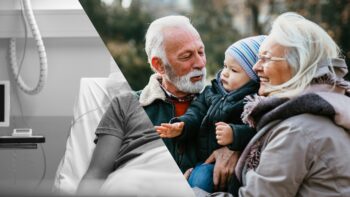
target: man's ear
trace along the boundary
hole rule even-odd
[[[151,60],[152,66],[157,73],[161,74],[165,74],[165,66],[162,61],[159,57],[153,57]]]

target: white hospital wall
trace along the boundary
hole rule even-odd
[[[46,155],[47,166],[45,179],[46,186],[51,184],[59,162],[63,155],[70,124],[72,118],[74,102],[78,92],[80,77],[108,77],[111,70],[110,55],[77,0],[31,0],[46,49],[48,61],[48,75],[47,82],[41,93],[32,96],[19,92],[20,103],[22,104],[24,119],[33,130],[34,134],[46,136],[46,141],[43,145]],[[44,161],[40,148],[31,150],[15,149],[10,150],[0,149],[0,193],[5,187],[16,188],[26,187],[31,188],[38,182],[44,170]],[[18,1],[10,0],[0,0],[0,80],[8,80],[12,79],[9,73],[8,46],[9,37],[20,37],[24,35],[20,14]],[[23,78],[32,85],[36,85],[39,67],[39,62],[34,41],[29,38],[22,74]],[[11,98],[11,117],[10,128],[0,128],[0,135],[10,134],[13,128],[26,127],[22,120],[18,101],[12,87]],[[22,54],[23,38],[18,41],[18,57]],[[11,87],[15,86],[11,80]]]

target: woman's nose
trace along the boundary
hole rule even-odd
[[[253,66],[253,70],[257,73],[258,71],[262,71],[263,67],[261,62],[260,61],[259,59],[258,62]]]

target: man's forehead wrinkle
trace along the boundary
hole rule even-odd
[[[164,38],[164,44],[165,50],[169,50],[177,48],[178,49],[177,51],[181,53],[185,51],[189,51],[194,50],[198,48],[204,48],[204,46],[200,38],[200,37],[197,36],[192,32],[188,30],[183,30],[185,31],[180,30],[176,29],[178,30],[170,31],[168,35],[168,32]]]

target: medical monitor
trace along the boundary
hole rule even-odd
[[[10,122],[10,85],[9,81],[0,81],[0,127],[8,127]]]

